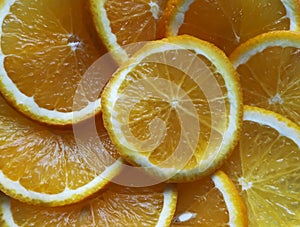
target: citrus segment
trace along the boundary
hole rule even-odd
[[[211,1],[203,0],[192,0],[188,1],[182,0],[170,0],[166,9],[163,22],[165,29],[165,35],[189,34],[213,43],[223,50],[229,55],[239,44],[244,42],[250,38],[262,33],[274,30],[298,30],[300,22],[299,11],[300,13],[300,3],[296,0],[241,0],[215,0]]]
[[[133,0],[129,1],[109,0],[90,0],[91,7],[94,17],[94,21],[99,35],[103,40],[108,49],[112,51],[112,53],[118,62],[120,63],[127,59],[127,54],[125,50],[129,50],[126,45],[140,42],[154,40],[156,39],[157,27],[163,11],[168,0]]]
[[[299,226],[300,222],[299,197],[299,176],[300,172],[299,168],[300,148],[300,128],[296,124],[276,113],[255,107],[245,107],[243,129],[240,141],[232,156],[225,162],[223,169],[231,178],[236,185],[247,206],[250,226]]]
[[[85,0],[67,0],[62,3],[61,1],[43,0],[39,1],[9,0],[2,4],[0,10],[0,76],[0,89],[5,98],[19,110],[31,118],[50,124],[68,124],[85,119],[100,111],[100,103],[99,94],[95,95],[87,89],[76,91],[85,72],[93,62],[106,52],[104,47],[98,40],[91,25],[91,18]],[[74,103],[76,92],[80,98]]]
[[[18,113],[7,104],[1,96],[0,99],[0,187],[3,192],[16,199],[30,203],[41,204],[52,206],[72,203],[83,199],[101,188],[113,177],[120,171],[121,164],[118,160],[118,155],[115,151],[103,126],[101,116],[97,116],[98,131],[92,131],[95,123],[91,120],[78,124],[76,130],[81,132],[74,136],[73,129],[56,129],[40,125]]]
[[[237,76],[231,64],[223,53],[213,45],[189,36],[179,36],[151,42],[138,51],[133,57],[116,72],[102,93],[103,118],[107,129],[113,142],[122,156],[131,163],[145,168],[155,174],[173,181],[183,181],[192,180],[213,171],[223,160],[228,155],[238,139],[238,134],[242,113],[241,96]]]
[[[62,207],[57,207],[49,208],[30,205],[5,197],[1,203],[2,221],[9,226],[48,226],[50,223],[54,226],[106,226],[130,226],[134,227],[145,226],[149,226],[165,227],[169,226],[175,210],[177,197],[177,192],[173,186],[169,186],[161,185],[143,188],[137,188],[123,187],[111,184],[104,189],[97,193],[91,198],[75,204]]]
[[[247,215],[245,206],[238,192],[230,178],[222,171],[218,171],[212,175],[192,183],[178,184],[178,200],[176,210],[171,227],[180,226],[190,227],[195,226],[241,226],[247,226]]]
[[[285,116],[300,125],[300,69],[299,65],[300,61],[300,36],[297,32],[287,31],[274,31],[256,37],[251,39],[237,48],[232,54],[230,58],[233,64],[240,76],[244,97],[244,103],[248,105],[256,106],[271,110]]]

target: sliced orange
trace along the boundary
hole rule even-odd
[[[166,9],[163,21],[162,31],[163,35],[170,36],[180,34],[188,34],[213,43],[223,50],[228,56],[239,44],[244,42],[250,38],[262,33],[274,30],[298,30],[300,26],[300,4],[298,0],[210,0],[170,0]]]
[[[93,30],[92,20],[85,0],[41,0],[37,1],[15,0],[1,1],[0,8],[0,89],[5,98],[19,110],[31,118],[50,124],[67,124],[80,121],[89,117],[100,111],[100,100],[99,95],[87,88],[81,90],[77,88],[84,74],[90,65],[106,51],[104,45],[99,42]],[[76,92],[79,98],[74,101]]]
[[[166,4],[168,0],[133,0],[129,1],[111,0],[90,0],[91,8],[94,17],[94,21],[99,35],[102,39],[107,47],[119,63],[124,62],[127,58],[127,51],[130,49],[125,45],[146,41],[155,40],[157,36],[157,27]]]
[[[282,116],[276,113],[255,107],[245,107],[243,130],[239,144],[230,158],[225,163],[223,169],[230,177],[236,185],[247,207],[250,226],[300,226],[299,192],[300,184],[299,178],[300,174],[299,162],[300,158],[300,127]]]
[[[1,218],[4,225],[11,226],[78,226],[82,227],[111,226],[122,226],[141,227],[139,226],[151,227],[155,226],[160,227],[169,227],[175,210],[177,198],[177,193],[174,186],[159,185],[150,187],[140,188],[121,187],[116,185],[110,184],[103,190],[94,195],[93,197],[76,204],[62,207],[49,208],[41,207],[25,204],[7,197],[3,197],[0,205],[1,213],[3,214]]]
[[[209,173],[216,169],[230,153],[237,141],[242,117],[242,102],[238,78],[234,69],[225,54],[213,45],[190,36],[179,36],[151,42],[147,44],[141,49],[115,73],[101,95],[104,123],[112,140],[122,157],[132,164],[142,167],[160,177],[174,182],[191,181]]]
[[[275,31],[260,35],[251,39],[237,48],[232,54],[230,58],[233,64],[240,76],[244,97],[245,104],[265,108],[281,114],[287,117],[300,125],[300,39],[300,35],[298,32],[286,31]]]
[[[174,218],[171,227],[179,226],[190,227],[233,226],[238,226],[240,227],[247,226],[247,215],[245,206],[235,186],[228,176],[223,171],[217,171],[213,175],[192,183],[178,184],[178,200]]]
[[[54,206],[72,203],[81,200],[97,191],[105,185],[118,173],[121,167],[121,162],[117,160],[119,156],[115,151],[102,124],[101,116],[97,116],[96,120],[98,127],[97,131],[93,119],[79,124],[73,129],[56,129],[40,125],[33,121],[24,117],[13,109],[0,96],[0,189],[8,195],[14,198],[28,203],[41,204],[49,206]],[[74,137],[75,129],[77,132]]]

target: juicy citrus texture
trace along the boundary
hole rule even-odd
[[[20,0],[5,0],[0,9],[0,32],[1,36],[0,43],[0,89],[4,96],[18,109],[29,117],[51,124],[68,124],[79,121],[93,115],[100,110],[99,94],[95,94],[88,89],[78,90],[78,98],[74,101],[76,91],[84,73],[93,62],[105,52],[103,45],[99,43],[95,35],[85,0],[66,0],[62,2],[57,0],[36,0],[32,1]]]
[[[216,168],[230,152],[238,138],[238,134],[242,112],[241,97],[236,73],[233,69],[231,64],[223,53],[213,45],[189,36],[179,36],[157,41],[153,41],[145,46],[114,74],[109,83],[104,90],[101,98],[105,125],[113,142],[122,156],[131,163],[144,167],[155,174],[173,181],[184,181],[191,180],[206,174]]]
[[[174,227],[178,226],[183,227],[200,227],[208,226],[206,227],[217,226],[247,226],[247,215],[245,206],[238,192],[233,183],[226,174],[221,171],[219,171],[210,176],[191,183],[181,184],[178,185],[178,200],[174,218],[171,226]]]
[[[126,46],[126,45],[140,42],[154,40],[156,39],[157,27],[166,4],[168,0],[133,0],[129,1],[109,0],[90,0],[91,7],[94,17],[94,21],[98,32],[108,49],[116,52],[112,52],[118,62],[124,62],[127,58],[127,54],[123,47],[129,51],[131,46]]]
[[[300,128],[295,124],[280,115],[266,110],[253,107],[246,107],[245,109],[242,135],[239,144],[235,150],[233,155],[225,164],[223,169],[231,178],[237,186],[247,206],[250,226],[300,226],[299,191],[299,181],[300,171],[299,167],[300,151]]]
[[[8,226],[74,226],[83,227],[110,226],[121,227],[125,226],[140,227],[140,226],[151,227],[155,226],[160,227],[169,226],[176,207],[177,195],[175,188],[171,186],[159,185],[150,187],[140,188],[121,187],[116,185],[110,184],[103,190],[94,195],[93,198],[88,199],[76,204],[62,207],[48,208],[29,205],[6,197],[2,198],[1,208],[2,214],[2,221]]]
[[[90,195],[101,188],[113,177],[119,172],[121,163],[115,161],[118,157],[101,122],[102,122],[101,116],[97,116],[98,131],[93,128],[95,123],[91,120],[78,124],[74,130],[78,131],[75,135],[72,129],[56,129],[40,125],[21,115],[13,109],[0,96],[0,187],[3,192],[14,198],[30,203],[42,204],[52,206],[61,205],[78,201]]]
[[[252,39],[243,44],[234,51],[231,56],[231,61],[239,74],[244,95],[244,104],[261,107],[282,114],[300,125],[300,39],[300,34],[290,31],[276,31],[263,34]]]
[[[223,50],[229,55],[239,44],[244,42],[250,38],[265,32],[275,30],[298,30],[300,22],[299,14],[300,8],[297,0],[220,0],[193,0],[189,1],[181,0],[170,0],[163,19],[166,29],[165,35],[189,34],[213,43]]]

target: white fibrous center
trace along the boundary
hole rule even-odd
[[[70,34],[68,40],[68,45],[71,49],[72,51],[76,51],[81,45],[82,43],[79,37],[73,34]]]
[[[250,187],[251,189],[253,185],[252,182],[248,182],[244,177],[242,177],[238,179],[238,181],[241,186],[243,191],[246,191],[250,189]]]
[[[273,104],[283,104],[284,101],[283,100],[279,94],[277,93],[276,95],[270,98],[269,99],[268,101],[270,105]]]
[[[177,99],[172,99],[170,102],[170,104],[172,108],[176,108],[178,106],[179,102]]]

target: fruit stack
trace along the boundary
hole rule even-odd
[[[1,0],[0,5],[0,200],[1,226],[106,226],[110,227],[125,226],[186,226],[300,226],[300,2],[296,0],[64,0]]]

